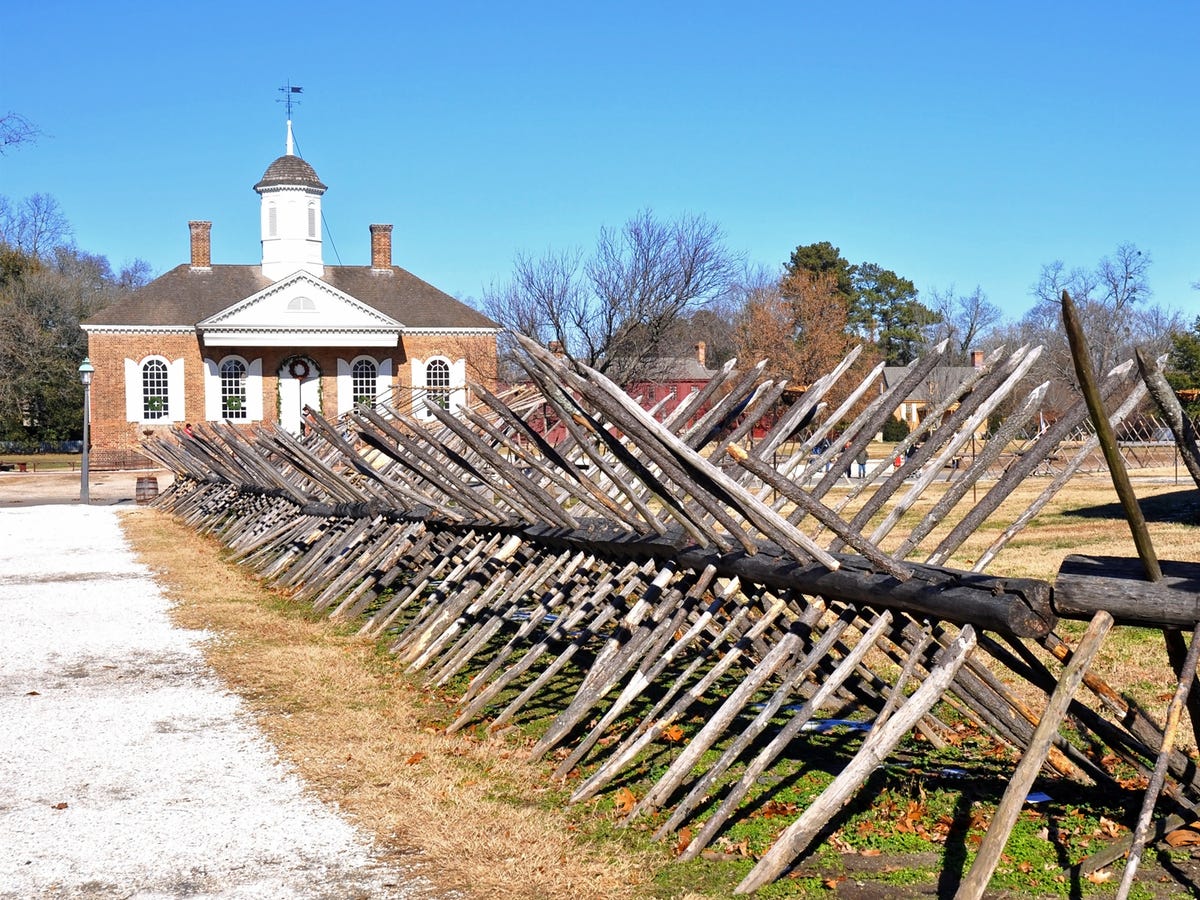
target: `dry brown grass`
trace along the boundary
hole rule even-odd
[[[368,641],[341,634],[325,622],[314,622],[288,610],[241,570],[220,560],[220,547],[155,509],[138,509],[123,516],[124,532],[176,603],[173,614],[180,626],[211,631],[216,636],[206,646],[207,657],[222,679],[247,701],[258,722],[283,756],[326,802],[333,802],[395,853],[418,851],[423,873],[440,886],[466,889],[472,898],[631,898],[644,896],[652,862],[626,849],[576,839],[571,821],[552,804],[539,805],[546,792],[542,772],[518,761],[504,742],[483,743],[459,736],[447,737],[421,724],[417,691],[395,689],[400,676]]]
[[[1077,475],[1003,551],[987,569],[991,574],[1042,579],[1053,583],[1064,557],[1073,554],[1137,558],[1129,526],[1117,507],[1117,497],[1107,471]],[[1092,671],[1161,719],[1175,683],[1160,630],[1128,627],[1116,627],[1093,662]],[[1048,478],[1034,477],[1023,482],[976,534],[971,536],[948,563],[968,570],[998,535],[1002,527],[1017,518],[1048,485]],[[1142,502],[1171,495],[1184,498],[1181,504],[1185,519],[1200,510],[1195,488],[1185,473],[1177,481],[1171,468],[1143,469],[1131,472],[1135,492]],[[1149,519],[1147,525],[1159,560],[1200,561],[1197,525],[1184,521]],[[945,484],[933,483],[892,534],[905,534],[942,494]],[[969,493],[949,518],[921,546],[931,548],[970,507],[972,498]],[[1012,688],[1037,709],[1045,698],[1006,678]],[[1061,621],[1056,631],[1068,638],[1082,633],[1083,623]],[[1192,745],[1190,728],[1185,722],[1183,744]],[[980,500],[991,483],[983,483],[977,492]],[[1082,515],[1085,511],[1102,512],[1109,515]]]
[[[473,898],[646,897],[653,893],[648,881],[668,857],[640,855],[619,844],[579,838],[544,786],[545,770],[520,762],[519,752],[503,741],[478,742],[463,736],[447,737],[421,724],[422,692],[404,679],[374,645],[307,618],[220,557],[220,547],[153,509],[140,509],[124,517],[126,532],[144,561],[155,570],[178,604],[174,613],[181,626],[208,629],[218,636],[208,646],[209,659],[230,687],[246,698],[259,722],[281,752],[322,798],[335,803],[397,853],[416,847],[428,873],[442,885],[465,888]],[[1135,555],[1124,519],[1071,516],[1071,511],[1116,502],[1107,474],[1078,477],[990,567],[991,573],[1051,580],[1068,553]],[[1158,631],[1126,628],[1114,630],[1096,664],[1097,673],[1154,711],[1160,711],[1173,683]],[[1151,521],[1150,530],[1162,559],[1197,560],[1194,525]],[[1009,522],[1044,488],[1045,479],[1030,479],[1010,498],[996,520]],[[1137,494],[1144,498],[1187,489],[1164,472],[1136,479]],[[986,525],[951,562],[966,569],[995,536],[996,528]],[[940,492],[935,485],[909,518],[930,507]],[[1073,623],[1064,623],[1059,632],[1071,633]]]

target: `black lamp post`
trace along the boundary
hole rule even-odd
[[[90,386],[95,369],[88,358],[85,358],[78,370],[81,382],[84,388],[83,415],[83,429],[81,479],[81,502],[90,504],[89,485],[89,457],[90,391]]]

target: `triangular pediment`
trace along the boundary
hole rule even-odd
[[[196,324],[208,344],[238,346],[254,344],[300,346],[396,346],[403,324],[307,272],[298,271],[241,300]]]
[[[402,324],[346,293],[338,290],[310,273],[299,271],[197,323],[201,327],[251,327],[274,326],[297,327],[362,327],[379,326],[401,329]]]

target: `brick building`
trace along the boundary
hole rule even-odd
[[[321,202],[326,189],[309,163],[294,154],[289,127],[287,153],[271,163],[254,189],[260,196],[261,264],[213,265],[210,248],[210,221],[190,221],[190,259],[85,322],[89,357],[96,370],[92,385],[91,433],[93,457],[99,465],[123,465],[135,459],[139,442],[159,429],[205,421],[225,421],[245,426],[270,422],[299,433],[304,406],[331,418],[346,412],[358,402],[382,400],[428,419],[427,401],[453,409],[469,403],[467,381],[495,385],[497,323],[392,263],[391,225],[370,224],[370,266],[325,266],[322,255]]]
[[[706,342],[700,341],[695,346],[695,356],[661,357],[644,364],[642,378],[624,388],[630,395],[640,399],[646,409],[655,411],[656,417],[662,420],[671,415],[677,407],[690,400],[693,395],[700,392],[717,373],[707,367],[706,352]]]

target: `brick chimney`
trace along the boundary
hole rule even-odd
[[[981,350],[971,350],[970,353],[971,366],[975,368],[982,368],[984,361],[984,352]]]
[[[371,265],[373,272],[380,273],[384,272],[391,273],[392,269],[392,248],[391,235],[393,227],[391,224],[373,224],[369,225],[371,236]]]
[[[189,222],[191,259],[190,266],[192,270],[202,270],[206,271],[211,269],[211,246],[210,235],[212,222],[208,221],[198,221],[194,220]]]
[[[706,361],[706,341],[699,341],[695,346],[697,361],[702,368],[707,368]]]

